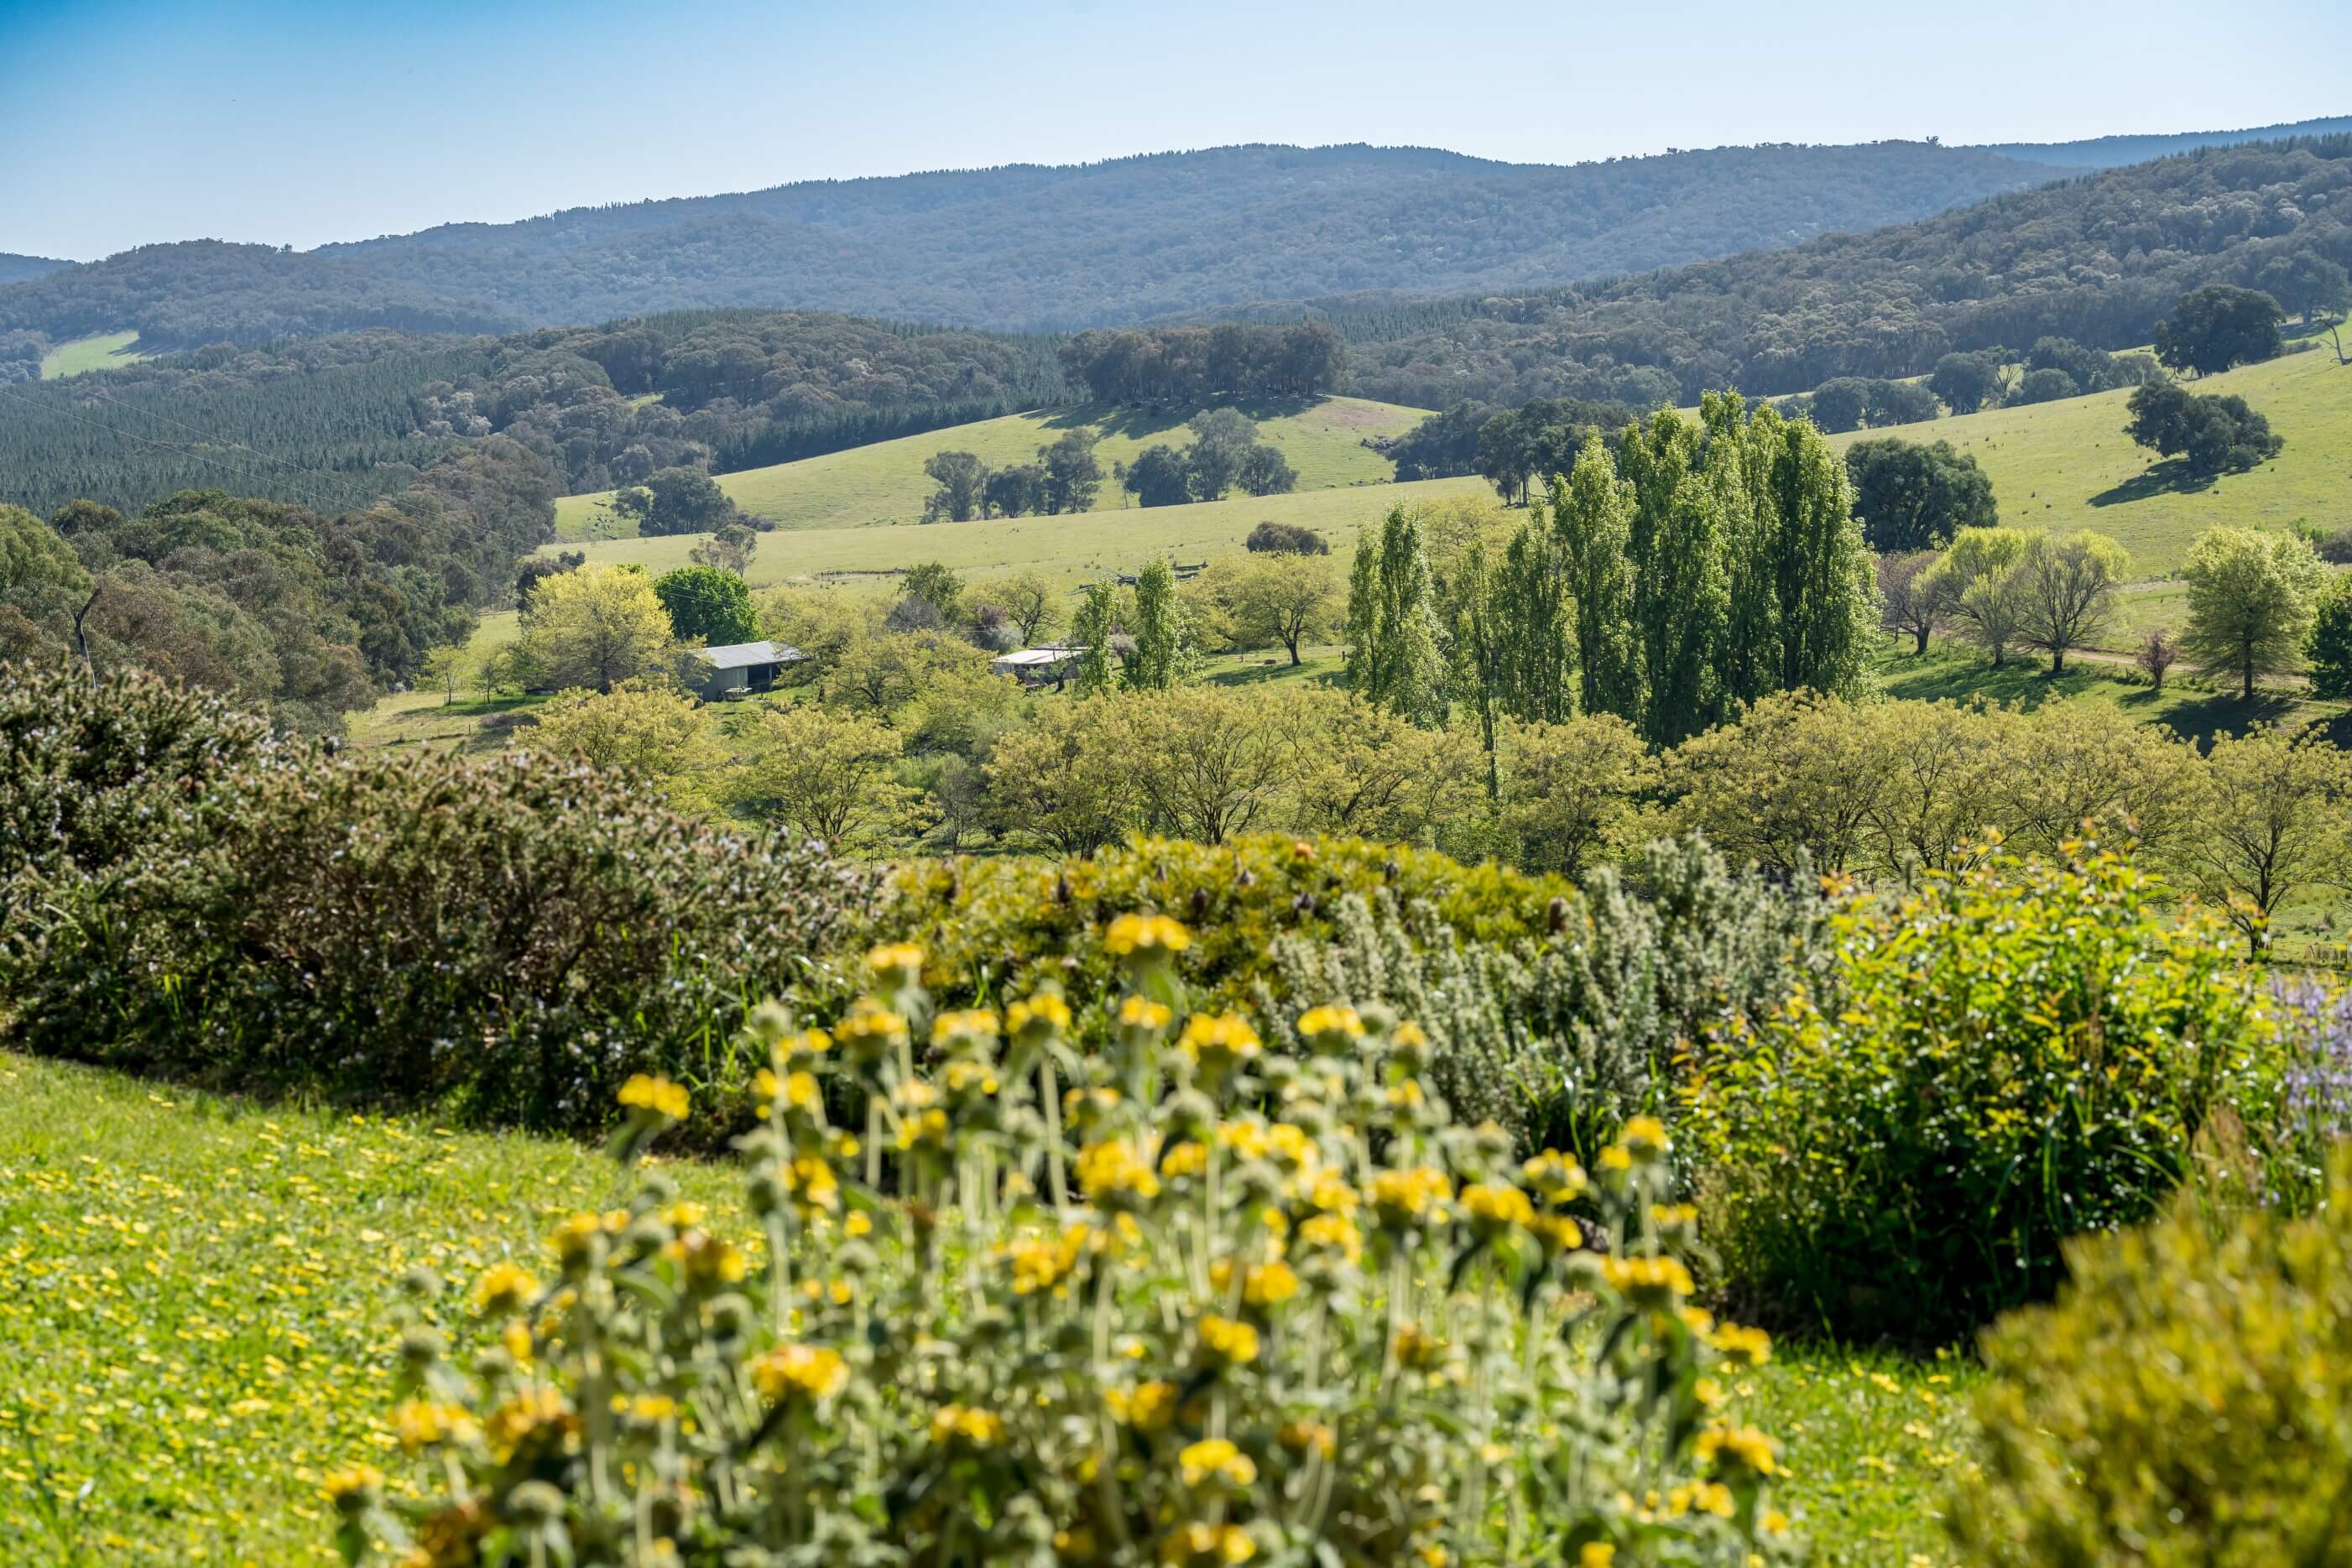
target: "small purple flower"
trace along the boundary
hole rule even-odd
[[[2280,977],[2273,987],[2289,1053],[2284,1082],[2286,1122],[2293,1133],[2320,1140],[2335,1139],[2352,1132],[2352,990],[2331,988],[2305,977]]]

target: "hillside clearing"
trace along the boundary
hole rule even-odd
[[[2281,455],[2249,473],[2227,476],[2200,487],[2179,475],[2179,463],[2151,465],[2152,454],[2126,436],[2127,390],[1831,436],[1834,447],[1886,436],[1918,442],[1948,441],[1957,450],[1973,455],[1992,481],[2003,525],[2067,530],[2088,528],[2112,536],[2132,552],[2135,572],[2154,578],[2178,570],[2197,534],[2217,525],[2275,528],[2305,522],[2329,529],[2352,524],[2352,373],[2324,346],[2186,383],[2197,393],[2242,395],[2285,441]]]
[[[154,357],[133,350],[142,334],[134,330],[89,336],[64,342],[51,349],[41,360],[40,373],[42,380],[55,380],[119,366]]]
[[[970,574],[1032,569],[1073,583],[1113,570],[1132,570],[1156,558],[1189,563],[1239,550],[1251,529],[1264,520],[1314,528],[1328,538],[1336,553],[1350,549],[1360,528],[1377,522],[1391,507],[1492,492],[1483,480],[1467,477],[1291,493],[1269,497],[1241,497],[1182,506],[921,525],[916,523],[783,530],[762,535],[746,579],[755,588],[830,573],[883,573],[934,559]],[[657,574],[686,564],[705,535],[562,543],[542,548],[542,555],[575,549],[598,564],[636,563]]]
[[[1127,462],[1150,444],[1190,445],[1186,414],[1121,408],[1111,410],[1047,410],[1011,415],[877,443],[786,464],[718,476],[718,483],[745,511],[786,529],[816,528],[866,523],[915,522],[935,484],[923,472],[924,462],[940,451],[971,451],[992,467],[1034,461],[1037,449],[1082,424],[1102,432],[1097,455],[1106,476],[1097,509],[1117,510],[1133,504],[1110,476],[1112,464]],[[1325,398],[1320,401],[1240,405],[1259,424],[1261,439],[1277,446],[1297,473],[1300,491],[1387,481],[1394,465],[1360,444],[1368,438],[1402,435],[1425,416],[1425,411],[1350,398]],[[634,525],[612,513],[605,493],[567,497],[558,501],[558,537],[570,540],[634,534]]]

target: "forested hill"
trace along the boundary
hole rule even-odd
[[[1910,141],[1864,145],[1731,148],[1562,166],[1507,164],[1415,148],[1242,146],[1060,167],[1030,166],[788,185],[754,193],[573,210],[518,224],[458,225],[303,253],[210,241],[159,245],[0,289],[0,327],[64,338],[137,329],[151,348],[367,328],[467,331],[595,321],[640,312],[736,305],[814,309],[1006,329],[1060,329],[1214,314],[1238,306],[1374,291],[1422,296],[1549,284],[1725,255],[1904,221],[2049,179],[2050,171],[1987,152]]]
[[[2207,147],[2230,146],[2253,141],[2352,133],[2352,115],[2247,129],[2166,134],[2115,135],[2066,142],[2042,143],[2022,142],[1978,146],[1974,149],[2031,162],[2083,170],[2118,167]]]
[[[0,252],[0,285],[31,280],[73,266],[71,262],[43,257]]]
[[[0,386],[0,500],[47,512],[79,497],[132,511],[184,488],[222,488],[333,512],[400,490],[418,470],[470,442],[502,436],[546,461],[562,491],[607,489],[675,465],[725,470],[765,465],[1064,401],[1066,392],[1054,341],[950,330],[929,331],[836,316],[730,311],[673,314],[580,329],[543,329],[497,339],[370,331],[248,348],[225,344],[70,380]]]
[[[1928,371],[1943,353],[2003,345],[2021,350],[2045,334],[2110,350],[2143,343],[2185,292],[2209,281],[2259,287],[2266,266],[2305,250],[2352,266],[2352,135],[2210,149],[2011,193],[1924,221],[1571,288],[1393,306],[1334,301],[1325,312],[1350,340],[1349,389],[1360,396],[1431,408],[1469,400],[1518,403],[1538,396],[1688,404],[1704,390],[1730,386],[1756,395],[1799,392],[1838,376],[1901,377]]]

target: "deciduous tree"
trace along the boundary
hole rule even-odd
[[[2018,569],[2022,613],[2019,627],[2019,642],[2051,653],[2053,675],[2063,673],[2064,654],[2094,639],[2112,617],[2116,591],[2129,572],[2129,557],[2120,545],[2106,536],[2084,530],[2064,535],[2030,533]]]
[[[757,618],[747,586],[740,576],[711,566],[695,565],[675,570],[655,580],[653,589],[668,615],[675,636],[688,643],[709,645],[724,645],[751,642],[756,634]]]
[[[2238,678],[2242,696],[2251,700],[2258,675],[2293,671],[2298,664],[2326,572],[2307,542],[2297,535],[2216,527],[2199,537],[2180,574],[2188,584],[2189,624],[2181,642],[2185,656],[2210,674]]]
[[[622,682],[663,672],[670,662],[676,640],[671,620],[647,575],[635,567],[588,566],[542,580],[523,617],[518,646],[530,684],[557,687],[585,687],[606,693]]]

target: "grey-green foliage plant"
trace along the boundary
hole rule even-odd
[[[1546,939],[1505,945],[1459,943],[1424,904],[1401,906],[1385,893],[1343,900],[1329,940],[1277,936],[1255,998],[1280,1044],[1290,1045],[1287,1019],[1310,998],[1333,997],[1389,1007],[1421,1022],[1438,1049],[1432,1081],[1459,1120],[1502,1124],[1525,1151],[1556,1147],[1590,1160],[1635,1113],[1672,1115],[1672,1082],[1733,1019],[1769,1013],[1800,977],[1822,995],[1833,974],[1823,930],[1831,910],[1802,873],[1783,880],[1733,866],[1694,835],[1653,842],[1624,865],[1588,874],[1582,896],[1554,906],[1555,929]]]

